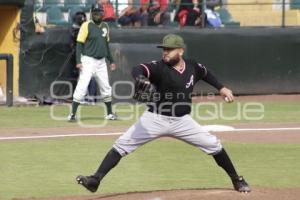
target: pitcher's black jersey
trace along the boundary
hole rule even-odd
[[[157,93],[155,96],[156,101],[148,103],[149,111],[164,115],[171,116],[175,116],[179,117],[190,113],[191,111],[192,94],[194,86],[198,81],[205,78],[208,74],[212,76],[210,72],[203,65],[192,60],[184,59],[184,65],[182,70],[178,70],[173,67],[169,66],[162,61],[155,61],[148,63],[141,64],[133,69],[133,76],[136,77],[141,74],[148,78],[152,84],[156,87]],[[218,89],[220,89],[224,86],[218,82],[214,79],[213,83],[209,81],[207,81]]]

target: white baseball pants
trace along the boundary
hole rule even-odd
[[[104,102],[111,101],[112,91],[109,81],[107,69],[107,65],[105,59],[105,58],[100,59],[96,59],[91,57],[86,56],[82,56],[81,59],[82,64],[82,68],[80,71],[79,78],[75,91],[73,95],[73,100],[77,102],[80,102],[84,97],[86,95],[88,86],[90,81],[92,77],[95,77],[95,79],[99,87],[101,98],[103,98]]]
[[[215,136],[204,130],[201,127],[190,115],[186,115],[182,117],[172,117],[161,115],[146,111],[135,124],[130,127],[126,133],[125,133],[117,139],[113,146],[120,154],[120,155],[124,156],[132,152],[144,144],[160,137],[165,136],[173,137],[184,141],[190,144],[195,146],[205,152],[205,153],[213,155],[216,154],[222,150],[222,146],[219,139]]]

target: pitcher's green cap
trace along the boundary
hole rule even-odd
[[[170,34],[166,35],[163,39],[163,40],[162,44],[158,45],[157,48],[185,48],[185,44],[183,38],[181,36],[174,34]]]

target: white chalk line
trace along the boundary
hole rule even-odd
[[[292,128],[260,128],[252,129],[250,128],[246,129],[248,128],[240,129],[235,129],[232,131],[278,131],[293,130],[300,130],[300,127],[294,127]]]
[[[122,132],[118,132],[120,133],[100,133],[82,134],[67,134],[53,135],[49,135],[31,136],[25,136],[7,137],[0,137],[0,141],[3,140],[18,140],[35,139],[43,139],[56,138],[73,137],[77,137],[94,136],[105,136],[120,135],[124,133]]]
[[[97,133],[77,134],[66,134],[50,135],[30,136],[26,136],[6,137],[0,137],[0,141],[7,140],[17,140],[36,139],[44,139],[55,138],[74,137],[78,137],[97,136],[107,136],[120,135],[124,133],[125,132],[117,132],[113,133]],[[300,130],[300,127],[295,127],[291,128],[245,128],[229,130],[220,130],[216,131],[210,130],[213,132],[230,132],[257,131],[289,131],[287,130],[293,131]]]

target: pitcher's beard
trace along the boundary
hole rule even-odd
[[[176,57],[175,57],[171,59],[168,61],[163,60],[165,63],[166,64],[171,67],[172,67],[179,63],[180,59],[180,57],[178,56]]]

